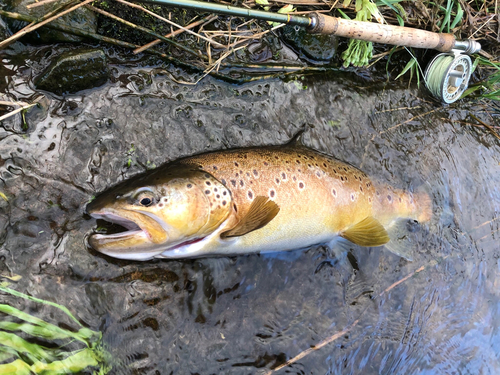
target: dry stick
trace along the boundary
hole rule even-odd
[[[346,334],[350,332],[359,322],[361,318],[364,313],[368,308],[367,306],[361,313],[358,319],[356,320],[343,330],[333,335],[322,341],[318,344],[307,349],[291,359],[287,361],[283,364],[277,367],[266,372],[265,375],[269,375],[281,369],[290,365],[303,358],[312,352],[317,350],[341,337]],[[377,295],[380,297],[394,288],[425,269],[427,266],[422,266],[398,281],[394,283],[384,290]],[[432,264],[433,262],[429,263]]]
[[[165,37],[154,32],[146,28],[132,23],[114,15],[101,9],[94,7],[91,5],[87,5],[85,6],[95,12],[102,14],[135,29],[139,30],[154,36],[169,43],[170,43],[178,48],[183,49],[183,50],[196,56],[203,59],[205,57],[200,53],[195,51],[183,45]]]
[[[25,106],[30,104],[25,102],[19,101],[14,102],[8,101],[0,101],[0,105],[9,106]]]
[[[205,22],[211,22],[219,17],[217,16],[208,16],[198,21],[192,23],[186,26],[186,29],[191,29]],[[143,47],[138,48],[133,51],[134,54],[137,54],[152,47],[161,42],[161,39],[157,39],[155,40],[142,46]],[[180,29],[165,35],[164,38],[170,38],[184,32],[184,30]]]
[[[128,2],[124,0],[116,0],[116,1],[121,3],[141,10],[167,23],[185,31],[206,41],[218,48],[225,48],[225,46],[221,44],[200,35],[190,30],[171,21],[165,18],[160,16],[155,13],[150,11],[139,5]]]
[[[41,0],[43,1],[33,3],[26,6],[27,9],[30,9],[44,5],[58,1],[59,0]]]
[[[37,105],[37,103],[33,103],[35,104],[30,104],[17,109],[10,112],[0,117],[0,121],[4,121],[3,120],[12,116],[17,113],[30,108]]]
[[[72,7],[67,10],[60,13],[41,22],[36,24],[31,27],[26,28],[6,39],[0,43],[0,50],[28,33],[35,30],[44,25],[62,16],[75,10],[84,5],[95,0],[86,0]]]
[[[140,46],[127,42],[108,37],[74,28],[71,28],[63,24],[50,24],[46,26],[48,27],[74,35],[89,38],[103,42],[115,45],[122,47],[133,49],[140,47]],[[3,16],[25,22],[34,22],[36,18],[12,12],[8,12],[0,9],[0,16]],[[163,53],[153,49],[149,52],[156,55],[157,55],[168,60],[177,62],[178,63],[182,63],[176,59]],[[183,63],[184,65],[196,69],[202,69],[201,67],[196,65],[192,64]]]
[[[488,129],[496,138],[500,140],[500,137],[489,124],[487,124],[479,119],[474,114],[470,113],[471,117],[473,118]]]

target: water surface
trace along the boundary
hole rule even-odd
[[[176,83],[190,75],[173,67],[159,68],[138,63],[112,65],[110,82],[99,88],[61,97],[35,90],[28,79],[36,64],[3,59],[0,71],[9,72],[0,86],[2,99],[30,101],[42,96],[42,106],[27,113],[25,127],[19,115],[4,121],[0,127],[0,189],[9,199],[0,199],[0,275],[22,275],[13,288],[67,306],[87,327],[102,331],[108,348],[121,363],[113,368],[116,374],[263,374],[326,339],[332,341],[275,374],[494,374],[500,371],[499,305],[500,265],[500,149],[498,141],[485,129],[466,125],[471,111],[491,125],[498,125],[498,113],[481,104],[463,103],[445,107],[432,101],[426,91],[380,82],[370,84],[346,75],[310,76],[295,80],[269,80],[234,86],[208,77],[195,86]],[[218,149],[286,143],[304,123],[313,125],[304,137],[306,145],[360,167],[373,178],[406,189],[427,189],[435,205],[433,222],[416,232],[412,263],[382,248],[351,247],[348,257],[335,258],[322,246],[292,252],[207,259],[138,262],[118,261],[87,249],[84,236],[97,225],[83,215],[84,206],[93,195],[141,171],[184,156]],[[26,303],[8,299],[19,308],[29,309]]]

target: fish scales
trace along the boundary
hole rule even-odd
[[[400,217],[426,221],[431,217],[431,202],[426,194],[415,195],[386,185],[372,182],[365,173],[354,167],[329,156],[301,146],[275,146],[269,147],[219,151],[186,158],[159,168],[150,174],[121,185],[89,205],[89,213],[101,218],[125,222],[134,221],[126,225],[138,232],[134,239],[132,235],[115,235],[121,242],[115,247],[117,239],[100,234],[90,238],[91,246],[109,255],[128,259],[175,258],[297,249],[319,243],[332,244],[339,235],[362,246],[378,246],[387,242],[389,238],[384,228]],[[154,218],[165,232],[161,240],[155,242],[156,234],[149,232],[140,215],[145,215],[145,224]],[[112,202],[114,196],[127,197],[128,203]]]
[[[239,219],[244,216],[256,196],[265,196],[277,203],[281,211],[267,231],[261,231],[261,235],[268,235],[282,228],[286,228],[300,236],[308,234],[316,235],[328,229],[339,232],[351,223],[360,221],[370,214],[372,209],[372,201],[375,191],[367,175],[354,167],[323,154],[312,152],[305,148],[257,148],[241,151],[232,151],[218,152],[192,157],[183,162],[188,165],[193,165],[209,172],[223,183],[231,192],[238,211],[237,215]],[[289,225],[283,226],[294,216],[294,229]]]

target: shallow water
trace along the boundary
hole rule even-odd
[[[176,374],[263,374],[326,339],[330,342],[275,374],[494,374],[500,372],[500,244],[500,149],[498,141],[484,129],[467,126],[470,110],[491,125],[498,125],[498,114],[480,105],[465,104],[444,107],[433,102],[425,91],[382,82],[370,83],[348,76],[311,76],[295,80],[268,80],[236,86],[207,77],[195,86],[176,83],[190,75],[173,67],[162,69],[138,63],[112,65],[112,78],[105,86],[62,97],[34,90],[28,79],[37,63],[14,62],[6,57],[0,64],[6,80],[0,83],[2,99],[30,101],[43,95],[42,106],[26,114],[27,130],[18,115],[0,125],[0,189],[9,199],[0,199],[1,248],[0,253],[0,275],[22,275],[12,288],[67,306],[85,326],[102,331],[108,348],[119,361],[113,373]],[[313,126],[305,135],[305,144],[362,168],[372,177],[405,189],[427,189],[434,202],[434,219],[418,232],[411,263],[382,248],[367,249],[353,246],[348,259],[335,259],[320,245],[304,250],[263,255],[172,261],[128,262],[108,258],[86,248],[85,235],[97,224],[82,215],[85,204],[93,195],[138,172],[184,156],[217,149],[285,143],[305,122]],[[27,311],[27,303],[8,301]],[[44,318],[45,308],[37,312]]]

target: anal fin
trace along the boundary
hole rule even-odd
[[[341,233],[340,236],[350,241],[359,246],[370,247],[382,246],[390,241],[390,237],[384,227],[376,219],[371,216],[369,216]]]
[[[273,201],[263,196],[257,196],[252,203],[247,213],[238,223],[235,227],[221,234],[221,238],[235,237],[244,235],[265,226],[277,215],[280,210],[279,206]]]

